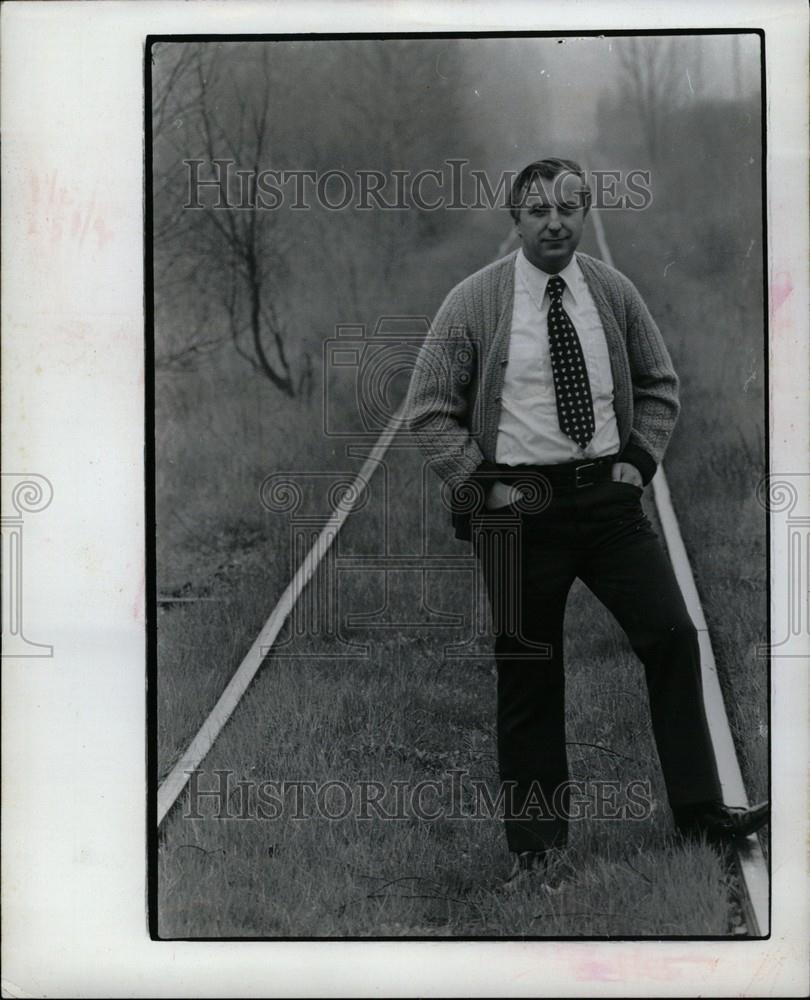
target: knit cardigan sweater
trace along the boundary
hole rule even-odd
[[[493,478],[504,374],[508,359],[514,295],[515,258],[518,250],[470,275],[450,291],[439,310],[418,355],[406,399],[406,417],[409,428],[444,485],[443,500],[452,512],[457,538],[470,539],[470,517],[483,507],[484,491],[480,484]],[[679,413],[678,379],[658,328],[636,288],[622,273],[591,256],[576,254],[602,323],[608,347],[614,387],[614,406],[620,439],[619,460],[634,464],[647,485],[664,454]]]

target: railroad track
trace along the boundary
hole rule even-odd
[[[707,624],[687,553],[672,502],[665,472],[662,462],[652,481],[654,500],[668,552],[691,618],[698,632],[701,654],[701,665],[705,706],[725,802],[729,805],[749,806],[749,802],[740,769],[718,676],[716,663]],[[735,844],[733,851],[741,888],[740,901],[748,935],[767,936],[770,927],[769,912],[770,884],[768,868],[757,836],[753,834]],[[600,254],[605,263],[613,266],[613,260],[599,212],[593,211],[595,235]]]
[[[384,429],[352,485],[328,520],[225,689],[186,750],[159,786],[157,800],[157,823],[160,828],[188,782],[190,773],[199,768],[253,680],[307,584],[312,578],[366,488],[400,428],[402,412],[400,408]],[[749,804],[728,720],[707,624],[672,502],[662,463],[652,481],[654,500],[668,552],[691,617],[699,636],[705,705],[720,778],[726,804],[744,806]],[[732,853],[740,884],[739,904],[745,924],[734,932],[756,937],[768,936],[770,885],[768,868],[757,835],[735,841]],[[599,212],[591,210],[599,256],[611,266],[613,261]],[[498,256],[508,252],[512,238],[506,238],[498,248]]]

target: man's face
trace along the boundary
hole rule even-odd
[[[525,195],[516,226],[523,245],[525,254],[531,263],[549,273],[558,273],[568,264],[581,239],[587,208],[584,204],[584,195],[581,178],[574,174],[564,173],[549,179],[535,178]]]

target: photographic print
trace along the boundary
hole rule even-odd
[[[768,518],[787,488],[769,479],[763,33],[731,30],[302,36],[151,35],[146,42],[146,448],[150,931],[158,939],[751,939],[770,934],[769,613]]]

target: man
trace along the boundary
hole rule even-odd
[[[408,423],[449,494],[457,537],[474,540],[489,595],[496,637],[498,758],[501,779],[513,792],[505,822],[508,847],[514,853],[513,877],[544,870],[552,850],[566,845],[567,779],[564,722],[563,616],[570,586],[579,577],[618,619],[645,668],[654,733],[674,819],[682,833],[720,840],[753,832],[768,821],[767,803],[745,810],[724,806],[703,704],[698,639],[668,560],[641,507],[642,492],[661,462],[679,412],[678,380],[658,328],[633,284],[616,269],[577,251],[592,198],[582,169],[571,160],[547,159],[531,163],[514,179],[509,206],[523,247],[466,278],[446,297],[417,360],[409,392]],[[556,804],[551,813],[536,808],[538,801]]]

